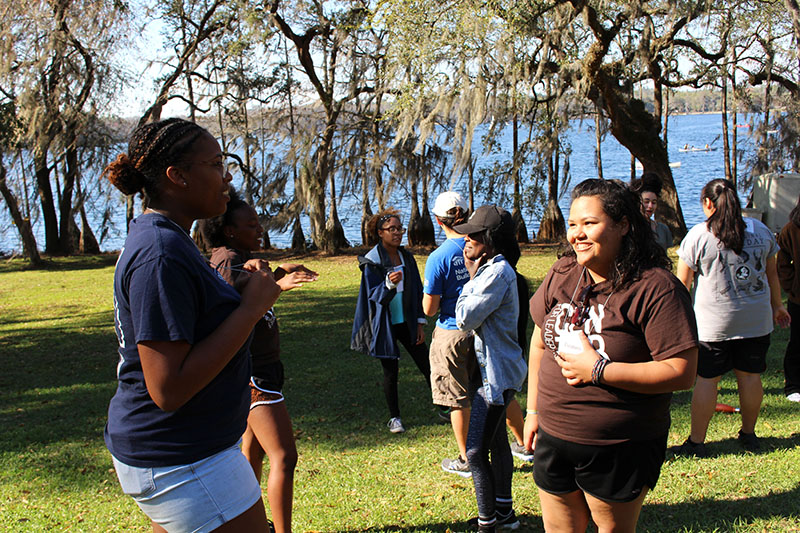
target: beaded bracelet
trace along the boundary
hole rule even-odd
[[[599,385],[605,368],[610,361],[603,357],[599,357],[595,363],[592,370],[591,379],[593,384]]]

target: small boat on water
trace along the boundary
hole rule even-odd
[[[682,162],[679,161],[675,162],[671,162],[669,163],[669,167],[674,168],[679,168],[681,167],[681,163]],[[638,161],[636,161],[635,166],[636,169],[640,171],[643,170],[643,165]]]
[[[679,152],[709,152],[716,151],[718,148],[712,147],[707,144],[703,147],[695,147],[695,146],[687,144],[680,148],[679,147]]]

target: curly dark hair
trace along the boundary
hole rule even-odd
[[[367,231],[380,240],[378,236],[378,231],[385,222],[392,218],[395,218],[403,224],[398,210],[393,208],[387,208],[372,216],[367,223]]]
[[[653,268],[663,268],[671,271],[672,264],[665,250],[656,242],[649,222],[642,213],[639,196],[623,183],[617,180],[588,179],[576,185],[571,194],[571,201],[587,196],[592,196],[600,198],[603,210],[613,221],[618,223],[626,219],[629,225],[629,230],[622,238],[620,249],[614,261],[609,278],[614,289],[625,287],[640,277],[644,271]],[[571,246],[562,255],[576,256]]]
[[[147,204],[149,199],[158,197],[159,187],[168,167],[184,164],[196,141],[204,134],[210,135],[206,129],[192,122],[177,118],[172,118],[142,125],[134,130],[129,141],[128,152],[120,155],[104,169],[103,174],[114,186],[126,195],[140,193],[144,196]]]
[[[208,249],[226,246],[227,242],[224,232],[224,227],[233,224],[233,217],[235,212],[242,207],[249,207],[232,185],[229,185],[229,193],[230,199],[226,207],[226,211],[222,214],[212,218],[200,220],[198,223],[198,230],[199,230],[206,248]]]

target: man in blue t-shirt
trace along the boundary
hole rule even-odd
[[[430,346],[431,384],[434,404],[450,408],[450,419],[459,449],[459,456],[455,459],[443,459],[442,466],[443,470],[467,477],[472,477],[466,458],[466,443],[470,414],[469,381],[476,368],[476,359],[474,354],[472,333],[459,331],[455,319],[455,306],[464,284],[470,279],[463,258],[464,238],[452,229],[454,225],[465,222],[467,218],[467,206],[460,194],[450,191],[440,193],[435,202],[433,212],[447,239],[429,257],[426,263],[423,286],[423,310],[429,317],[439,313]]]

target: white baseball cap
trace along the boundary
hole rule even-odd
[[[450,211],[459,206],[463,211],[467,212],[467,204],[459,193],[452,191],[447,191],[439,194],[436,199],[433,209],[433,214],[441,218],[454,215]]]

